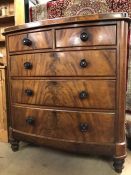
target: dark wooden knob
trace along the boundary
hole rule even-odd
[[[88,124],[86,123],[80,123],[79,128],[81,132],[87,132],[88,130]]]
[[[88,62],[84,59],[83,58],[80,62],[80,67],[82,68],[86,68],[88,66]]]
[[[86,99],[88,97],[88,93],[85,91],[81,91],[79,95],[80,99]]]
[[[26,120],[26,123],[30,125],[33,125],[35,121],[32,117],[28,117]]]
[[[25,62],[24,64],[24,68],[27,69],[31,69],[32,67],[32,63],[29,62]]]
[[[89,37],[88,33],[84,32],[82,32],[80,36],[80,39],[83,41],[87,41]]]
[[[32,96],[33,95],[33,91],[31,89],[27,89],[26,88],[25,93],[27,96]]]
[[[31,46],[32,45],[32,41],[30,39],[26,38],[25,37],[22,41],[23,45],[27,46]]]

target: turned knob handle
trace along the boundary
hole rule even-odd
[[[84,32],[83,31],[80,35],[80,39],[85,42],[86,41],[87,41],[89,37],[88,33]]]
[[[26,123],[30,125],[33,125],[35,121],[32,117],[28,117],[26,120]]]
[[[80,123],[79,128],[81,132],[87,132],[88,130],[88,124],[86,123]]]
[[[32,41],[30,39],[26,38],[25,37],[22,41],[23,45],[27,46],[31,46],[32,45]]]
[[[25,62],[24,64],[24,68],[27,69],[31,69],[32,67],[32,63],[29,62]]]
[[[85,91],[81,91],[79,95],[80,99],[86,99],[88,97],[88,93]]]
[[[25,93],[27,96],[32,96],[33,95],[33,91],[31,89],[27,89],[26,88]]]
[[[80,62],[80,67],[82,68],[86,68],[88,66],[88,62],[84,59],[83,58]]]

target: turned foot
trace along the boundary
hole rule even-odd
[[[114,159],[114,165],[113,163],[114,168],[117,173],[121,173],[123,168],[124,160],[125,159]]]
[[[9,141],[11,145],[12,151],[16,152],[17,150],[18,152],[19,146],[19,141],[14,138],[13,135],[13,130],[10,126],[9,129]]]
[[[16,139],[11,139],[10,142],[12,151],[16,152],[17,151],[19,150],[19,141],[15,140]]]

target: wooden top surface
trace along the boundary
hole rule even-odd
[[[131,20],[128,16],[128,14],[126,13],[107,13],[105,14],[96,14],[92,15],[80,16],[64,17],[60,18],[49,19],[38,21],[27,23],[26,23],[23,25],[14,26],[6,28],[4,33],[2,34],[6,35],[6,34],[18,31],[25,29],[33,28],[37,28],[45,26],[49,26],[63,24],[68,24],[68,23],[72,24],[77,22],[98,21],[103,21],[108,20],[106,21],[113,20],[124,20],[130,22]]]

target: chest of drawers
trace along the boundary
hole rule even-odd
[[[129,18],[123,13],[119,14],[97,15],[81,17],[75,17],[56,19],[41,21],[20,26],[11,27],[5,30],[7,44],[8,58],[8,95],[9,103],[8,112],[10,139],[11,146],[15,152],[18,148],[18,141],[25,141],[32,142],[65,150],[77,152],[107,155],[114,157],[114,167],[117,172],[121,172],[126,155],[125,146],[125,102],[126,80],[126,72],[128,43]]]

